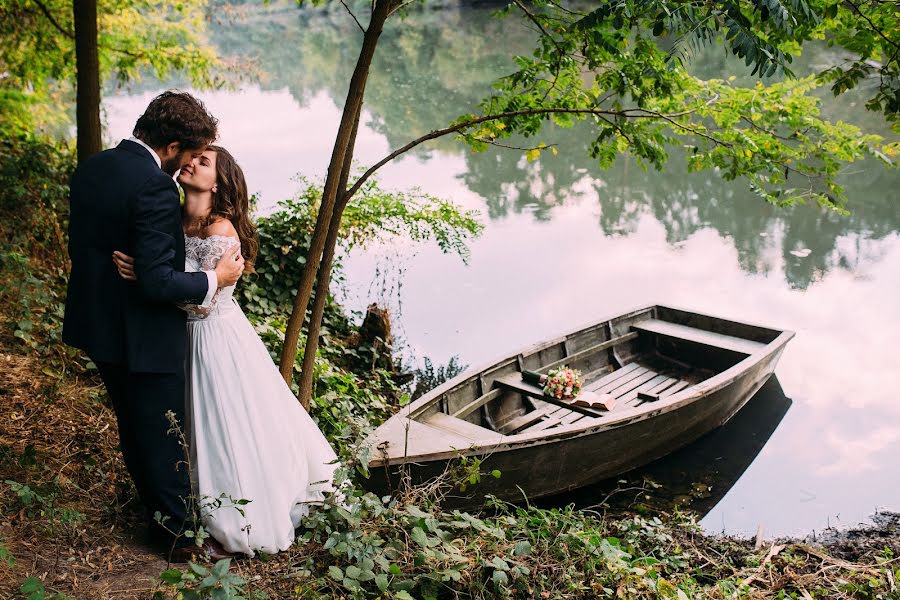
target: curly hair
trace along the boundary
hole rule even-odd
[[[250,207],[246,181],[242,170],[230,153],[223,147],[211,145],[206,149],[216,153],[216,191],[213,195],[213,204],[207,219],[210,223],[222,218],[229,220],[235,228],[241,243],[241,253],[245,260],[245,272],[254,273],[254,264],[258,251],[259,244],[257,230],[250,218]]]
[[[143,114],[138,118],[132,134],[152,148],[163,148],[174,142],[178,142],[183,150],[201,149],[216,140],[218,134],[217,130],[218,122],[207,110],[201,101],[187,93],[170,90],[162,93],[152,100]]]

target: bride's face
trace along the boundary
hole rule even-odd
[[[216,152],[210,150],[206,150],[200,155],[192,160],[191,163],[182,168],[178,177],[178,182],[186,189],[201,192],[211,191],[215,192],[217,176],[216,165]]]

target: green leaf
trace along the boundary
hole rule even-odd
[[[424,531],[419,527],[414,527],[411,532],[411,539],[416,543],[424,547],[429,547],[428,539]]]
[[[358,567],[351,565],[346,567],[345,571],[346,577],[353,579],[358,579],[362,571]]]
[[[520,541],[515,545],[513,553],[514,556],[524,556],[530,554],[532,547],[529,541]]]
[[[376,585],[381,592],[387,591],[389,584],[388,577],[384,574],[377,574],[374,578]]]
[[[168,584],[173,585],[178,584],[182,579],[182,572],[177,569],[170,569],[162,572],[159,576],[161,580]]]
[[[333,565],[328,567],[328,573],[331,578],[337,581],[342,581],[344,578],[344,572],[338,567]]]

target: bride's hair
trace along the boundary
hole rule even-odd
[[[245,260],[245,272],[254,272],[254,264],[258,250],[258,239],[257,230],[250,218],[250,208],[248,192],[244,174],[232,155],[227,150],[220,146],[210,145],[207,149],[216,152],[216,166],[217,176],[216,187],[217,191],[213,195],[213,204],[209,218],[212,221],[218,218],[228,219],[233,225],[240,239],[242,256]]]

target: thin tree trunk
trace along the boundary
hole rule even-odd
[[[355,118],[350,140],[345,156],[338,188],[339,194],[335,204],[325,244],[323,256],[318,271],[313,307],[307,332],[307,338],[299,381],[299,399],[304,408],[308,410],[311,400],[315,361],[322,321],[329,292],[331,270],[343,212],[351,198],[347,188],[353,157],[361,110],[361,104]]]
[[[280,371],[287,384],[291,383],[294,363],[301,330],[323,252],[335,202],[338,194],[342,170],[356,116],[361,109],[368,73],[381,32],[395,0],[377,0],[374,4],[369,25],[365,32],[362,46],[350,84],[341,121],[328,170],[319,212],[309,251],[290,318],[287,325],[280,363]]]
[[[97,15],[97,0],[73,0],[77,80],[76,107],[77,139],[77,158],[80,162],[102,150],[100,114],[100,86]]]

